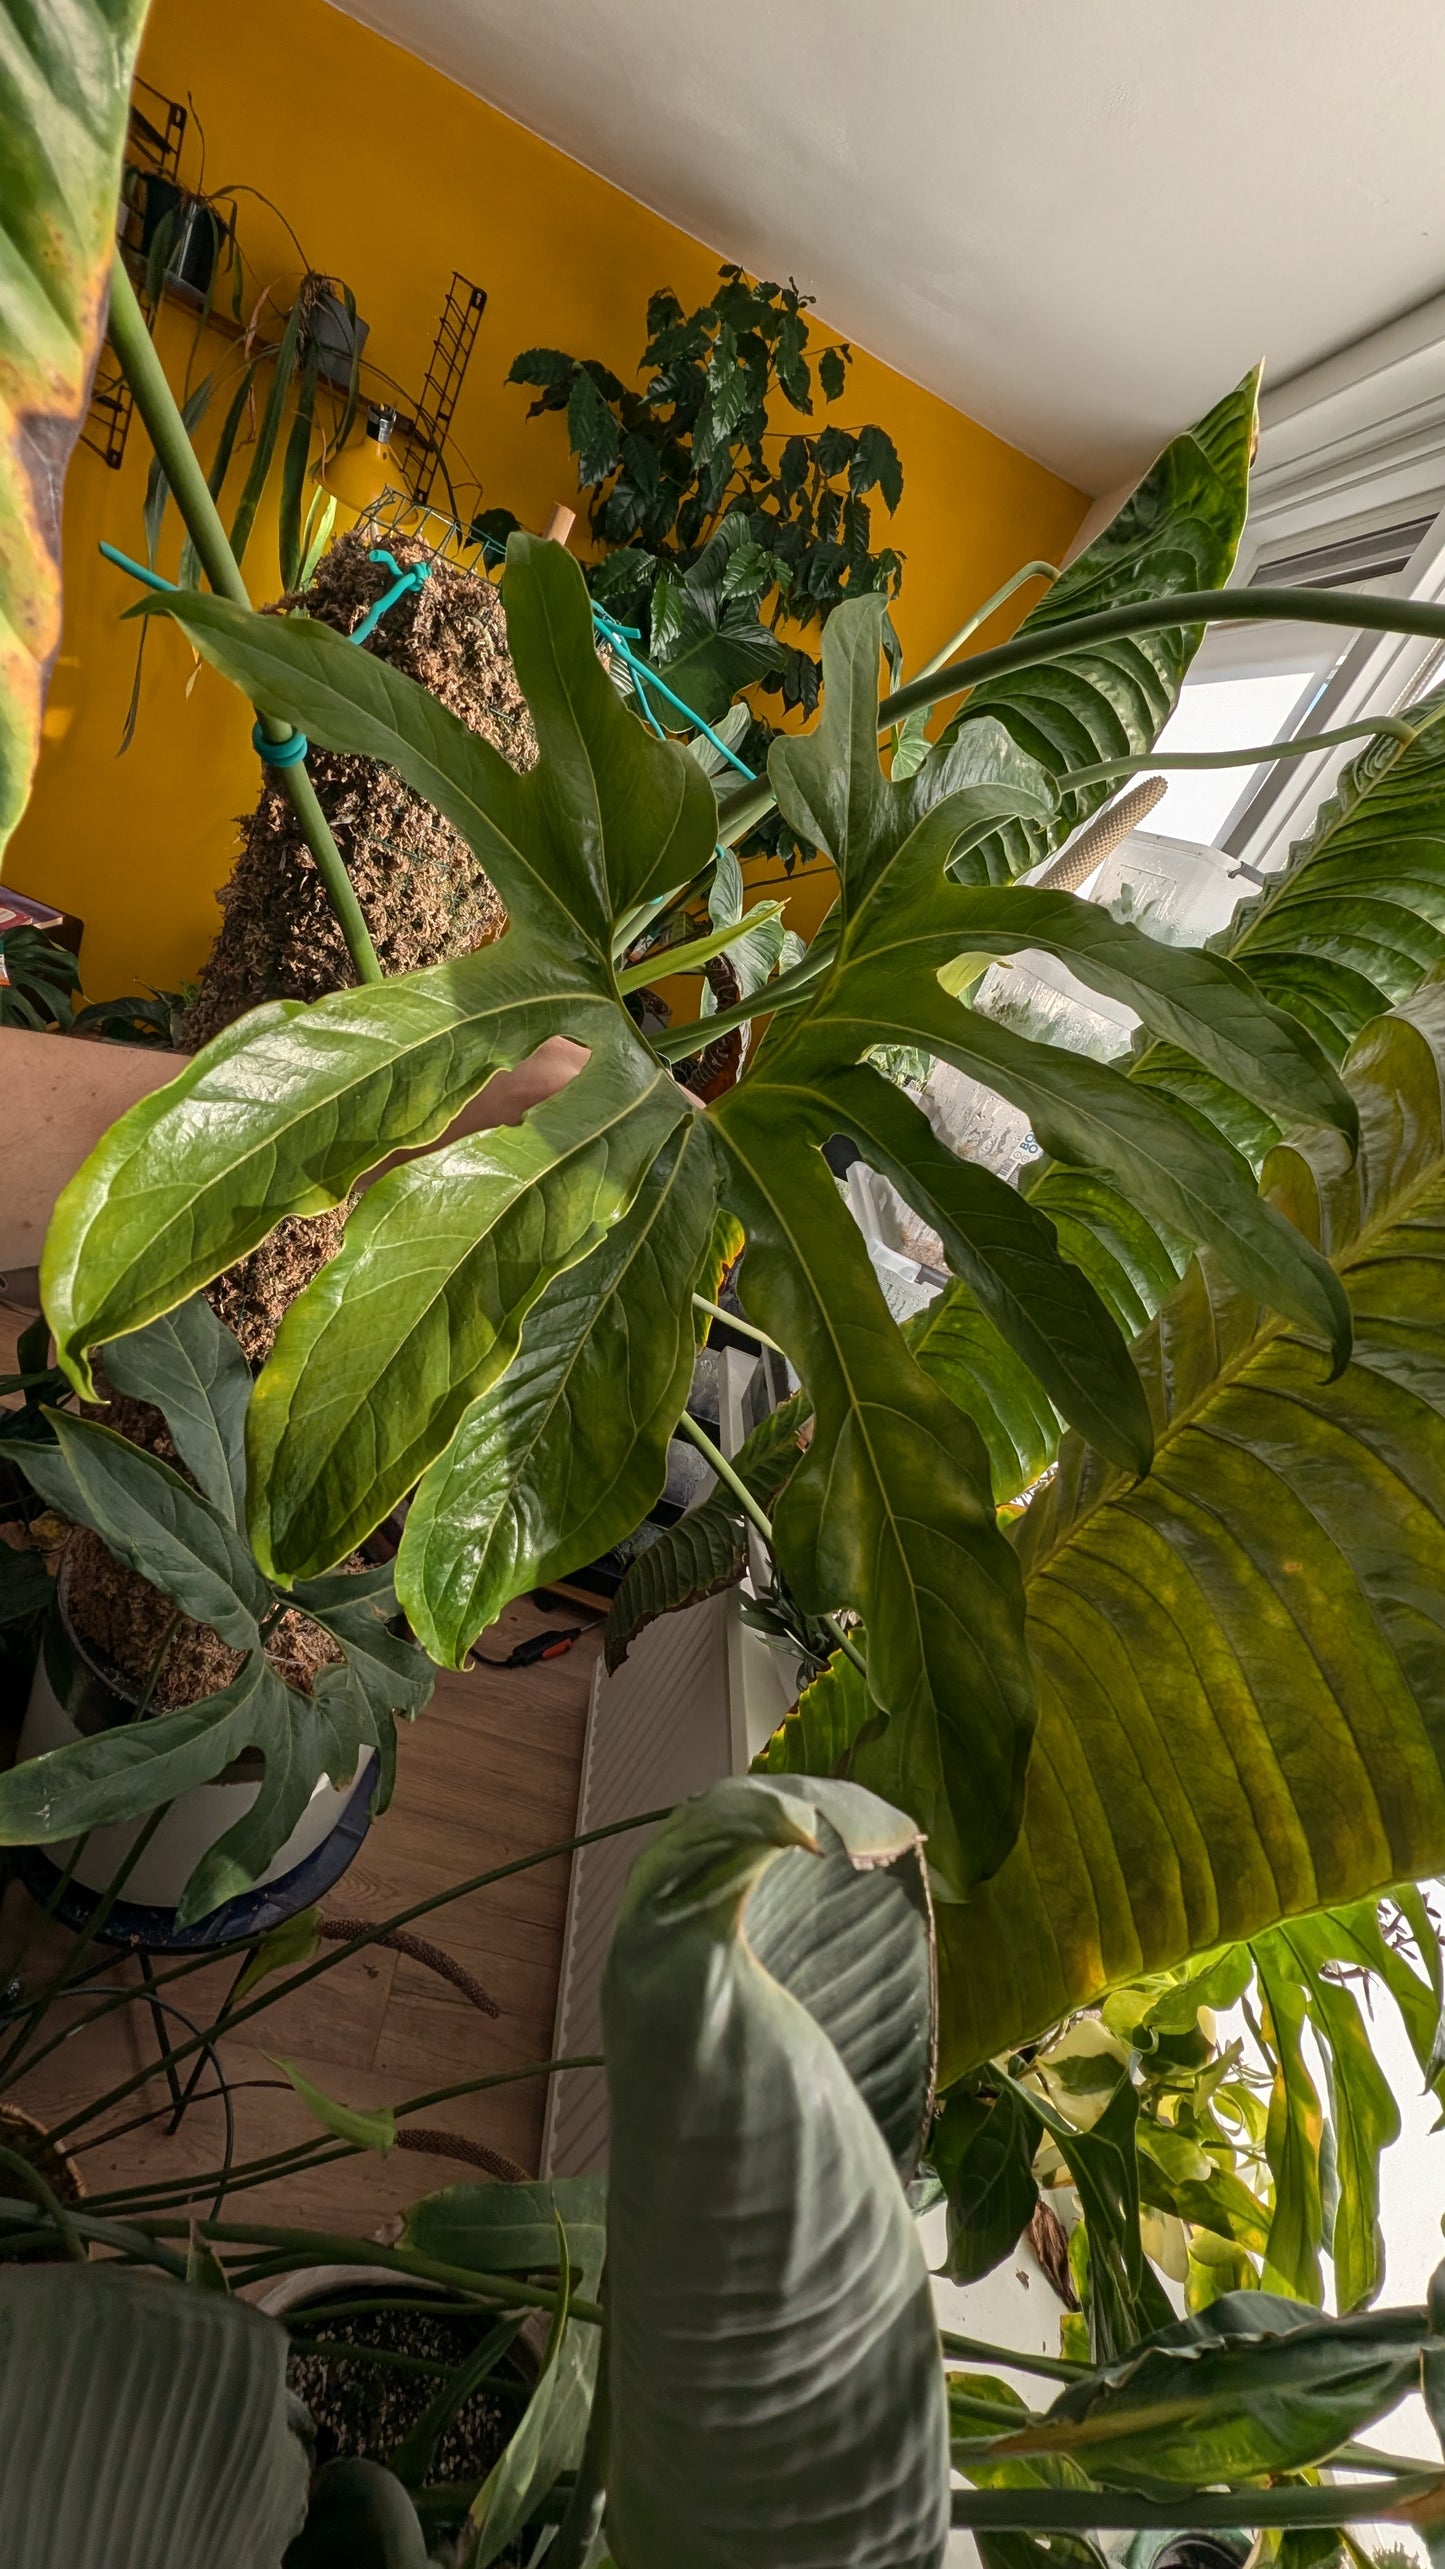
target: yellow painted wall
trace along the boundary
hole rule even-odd
[[[462,469],[529,525],[541,526],[552,501],[576,496],[561,419],[525,420],[528,395],[503,380],[517,351],[539,343],[601,358],[626,375],[640,353],[647,293],[669,284],[689,307],[708,299],[721,253],[706,248],[485,104],[319,0],[155,0],[140,67],[150,83],[195,107],[181,174],[197,185],[203,125],[209,189],[245,183],[283,208],[311,266],[346,277],[372,330],[365,354],[416,398],[453,268],[485,286],[490,297],[453,429]],[[69,473],[65,529],[66,623],[34,798],[6,859],[6,880],[85,918],[84,973],[89,996],[182,980],[199,966],[216,925],[215,893],[234,861],[234,819],[253,804],[259,781],[246,706],[163,625],[147,643],[136,740],[117,756],[132,681],[137,627],[118,621],[136,590],[96,554],[102,537],[140,555],[147,446],[138,422],[118,473],[82,448]],[[909,559],[896,619],[909,665],[917,666],[1022,559],[1059,557],[1088,505],[1082,494],[863,352],[834,414],[846,426],[878,420],[900,448],[906,489],[895,519],[874,518]],[[252,270],[290,293],[301,263],[281,223],[254,197],[241,197],[241,238]],[[258,603],[278,589],[274,514],[262,514],[245,566]],[[191,318],[167,304],[157,339],[173,383],[180,383],[194,334]],[[823,888],[800,873],[789,904],[806,933]],[[173,573],[179,538],[172,512],[159,567]],[[196,374],[235,353],[209,335]],[[224,396],[198,439],[208,455]]]

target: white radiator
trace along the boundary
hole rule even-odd
[[[793,1702],[792,1661],[741,1622],[741,1594],[736,1588],[654,1622],[639,1637],[615,1676],[596,1669],[584,1748],[577,1828],[579,1834],[643,1811],[668,1807],[730,1774],[743,1772]],[[573,1860],[553,2050],[554,2057],[601,2052],[601,1974],[627,1873],[653,1832],[635,1829],[579,1851]],[[563,2072],[551,2080],[542,2152],[543,2175],[583,2173],[606,2164],[607,2114],[604,2072],[591,2069]],[[735,1453],[751,1423],[744,1410],[756,1370],[753,1361],[729,1350],[721,1384],[720,1443],[727,1454]]]

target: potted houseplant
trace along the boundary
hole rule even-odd
[[[396,1609],[388,1572],[358,1565],[304,1595],[283,1595],[264,1579],[244,1538],[245,1422],[253,1384],[240,1348],[202,1296],[132,1341],[110,1380],[129,1433],[57,1409],[48,1413],[54,1441],[33,1434],[6,1450],[47,1507],[69,1526],[19,1749],[42,1795],[56,1756],[71,1767],[99,1737],[120,1736],[151,1765],[158,1784],[146,1830],[113,1826],[104,1787],[75,1822],[87,1835],[67,1870],[95,1895],[119,1879],[138,1910],[165,1912],[164,1933],[221,1910],[208,1932],[241,1931],[238,1897],[259,1917],[279,1899],[301,1908],[355,1849],[362,1802],[385,1804],[394,1754],[393,1717],[416,1715],[432,1689],[425,1655],[386,1628]],[[324,1770],[290,1786],[270,1775],[288,1729],[324,1728]]]

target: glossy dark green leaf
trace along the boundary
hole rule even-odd
[[[732,1492],[721,1485],[640,1551],[627,1569],[610,1606],[605,1629],[605,1655],[609,1672],[621,1665],[638,1633],[658,1617],[738,1583],[747,1564],[746,1519]],[[733,1459],[734,1468],[767,1513],[798,1462],[799,1432],[807,1414],[807,1402],[799,1393],[771,1413],[751,1433]]]
[[[1285,1968],[1286,1956],[1261,1939],[1255,1949],[1256,1968],[1267,2011],[1264,2028],[1273,2073],[1265,2145],[1275,2195],[1263,2272],[1264,2287],[1317,2304],[1322,2300],[1320,2254],[1324,2239],[1321,2166],[1324,2123],[1320,2101],[1304,2052],[1305,1996],[1296,1976]]]
[[[24,1467],[28,1478],[50,1506],[93,1527],[119,1557],[188,1614],[211,1627],[235,1649],[255,1648],[260,1624],[271,1604],[271,1594],[235,1524],[159,1458],[95,1422],[53,1411],[57,1448],[26,1447]]]
[[[1014,2045],[1110,1986],[1390,1882],[1434,1874],[1445,1860],[1445,1725],[1438,1599],[1445,1593],[1445,1360],[1437,1288],[1438,1240],[1445,1222],[1445,1138],[1441,1118],[1445,984],[1434,982],[1359,1039],[1345,1069],[1361,1109],[1364,1141],[1353,1169],[1334,1140],[1276,1153],[1266,1171],[1267,1190],[1321,1241],[1349,1294],[1358,1336],[1353,1364],[1331,1385],[1298,1335],[1234,1292],[1214,1266],[1194,1268],[1136,1349],[1160,1437],[1151,1478],[1135,1489],[1067,1441],[1056,1481],[1031,1509],[1019,1536],[1042,1713],[1020,1844],[962,1921],[942,1920],[945,2075]]]
[[[718,1163],[705,1120],[688,1118],[654,1159],[630,1208],[583,1261],[554,1276],[523,1323],[518,1355],[488,1393],[467,1411],[455,1437],[423,1477],[408,1514],[397,1569],[399,1593],[415,1631],[436,1659],[454,1667],[512,1597],[601,1556],[640,1524],[666,1484],[668,1443],[688,1393],[694,1362],[693,1315],[677,1291],[679,1277],[699,1271],[717,1208]]]
[[[369,1534],[446,1449],[474,1403],[502,1378],[518,1353],[525,1320],[551,1281],[589,1256],[629,1211],[653,1163],[693,1112],[675,1082],[639,1045],[620,1045],[527,1115],[525,1123],[468,1137],[391,1173],[372,1187],[349,1220],[341,1249],[288,1310],[252,1399],[247,1434],[251,1532],[264,1567],[283,1578],[315,1575]],[[470,1609],[460,1602],[452,1640]]]
[[[1321,1123],[1337,1127],[1353,1145],[1359,1128],[1355,1106],[1313,1035],[1299,1018],[1261,996],[1239,965],[1219,955],[1166,943],[1069,893],[1016,885],[1005,890],[970,888],[960,909],[970,951],[1008,956],[1035,947],[1063,961],[1081,981],[1132,1008],[1149,1031],[1181,1047],[1193,1061],[1286,1123]]]
[[[938,1232],[951,1267],[1047,1396],[1078,1430],[1124,1467],[1147,1472],[1154,1445],[1147,1404],[1119,1330],[1084,1276],[1059,1256],[1052,1226],[983,1165],[962,1160],[938,1140],[926,1118],[893,1083],[862,1067],[833,1073],[819,1083],[820,1108],[862,1149],[869,1165],[890,1179],[917,1213]]]
[[[980,1308],[969,1286],[955,1280],[904,1328],[905,1338],[921,1367],[976,1425],[987,1448],[994,1499],[1000,1504],[1013,1500],[1034,1483],[1056,1456],[1060,1421],[1031,1368],[1017,1355]]]
[[[1031,2167],[1042,2125],[1019,2089],[1009,2084],[988,2101],[961,2089],[946,2097],[928,2144],[928,2159],[946,2189],[948,2204],[948,2247],[945,2270],[952,2281],[961,2285],[981,2280],[1011,2252],[1032,2217],[1039,2195]]]
[[[1169,445],[1115,518],[1064,572],[1019,629],[1024,633],[1054,629],[1074,618],[1143,598],[1225,584],[1233,563],[1246,512],[1249,465],[1256,432],[1257,369],[1203,419]],[[1127,759],[1150,749],[1172,710],[1201,635],[1199,628],[1179,628],[1098,645],[976,686],[943,737],[958,736],[977,720],[999,720],[1014,740],[1054,776],[1113,757]],[[1052,816],[1011,820],[981,844],[968,861],[975,879],[1003,882],[1040,862],[1118,789],[1103,780],[1089,787],[1067,789]]]
[[[245,1491],[244,1432],[253,1379],[236,1339],[213,1312],[204,1295],[197,1295],[143,1329],[115,1342],[107,1357],[106,1371],[116,1390],[160,1408],[177,1451],[215,1507],[237,1524],[243,1520]]]
[[[308,2458],[291,2424],[285,2379],[288,2338],[279,2325],[242,2301],[118,2266],[61,2264],[25,2269],[8,2264],[0,2281],[0,2436],[7,2463],[0,2484],[0,2556],[24,2569],[109,2569],[123,2561],[163,2569],[273,2569],[305,2510]]]
[[[146,12],[145,0],[74,0],[62,11],[6,0],[0,10],[0,122],[7,140],[0,186],[0,234],[8,245],[0,279],[0,841],[0,853],[24,808],[38,751],[45,690],[61,632],[60,519],[65,466],[83,424],[103,332],[133,67]]]
[[[1237,2481],[1315,2465],[1392,2407],[1415,2385],[1426,2334],[1398,2330],[1372,2332],[1369,2319],[1328,2320],[1284,2297],[1249,2291],[1228,2294],[1191,2319],[1165,2327],[1143,2348],[1064,2391],[1043,2419],[1007,2440],[1013,2450],[1071,2456],[1104,2483]]]
[[[939,2569],[947,2539],[947,2439],[943,2379],[923,2257],[897,2169],[917,2147],[928,2096],[928,1935],[914,1825],[850,1786],[753,1778],[722,1784],[675,1815],[632,1871],[609,1962],[603,1997],[612,2117],[607,2246],[612,2403],[606,2510],[609,2548],[630,2569],[862,2569],[865,2563]]]
[[[598,385],[584,367],[578,370],[573,380],[567,403],[567,439],[577,459],[579,488],[594,485],[605,479],[619,460],[619,433],[617,423]]]
[[[1145,2336],[1168,2322],[1172,2306],[1144,2253],[1139,2230],[1138,2091],[1125,2074],[1105,2110],[1086,2132],[1078,2129],[1043,2097],[1028,2090],[1026,2102],[1054,2139],[1073,2179],[1084,2217],[1088,2246],[1084,2300],[1095,2363],[1110,2364],[1127,2354]]]
[[[1445,954],[1445,730],[1438,721],[1445,701],[1438,693],[1411,711],[1423,729],[1414,744],[1374,741],[1348,768],[1276,881],[1244,902],[1213,947],[1246,970],[1260,995],[1310,1028],[1333,1061],[1379,1010],[1405,1001]],[[1172,1290],[1187,1256],[1186,1244],[1162,1224],[1153,1230],[1109,1183],[1062,1167],[1042,1167],[1023,1182],[1031,1201],[1055,1221],[1065,1252],[1085,1268],[1126,1330],[1142,1330]],[[1276,1136],[1276,1126],[1234,1089],[1169,1044],[1157,1039],[1144,1044],[1129,1067],[1131,1080],[1178,1099],[1217,1126],[1257,1161]]]
[[[1002,1858],[1016,1827],[1032,1720],[1032,1686],[1022,1648],[1012,1556],[996,1530],[984,1448],[974,1429],[910,1356],[892,1321],[857,1227],[841,1201],[820,1149],[775,1116],[746,1112],[756,1093],[747,1084],[729,1093],[725,1134],[749,1242],[740,1288],[749,1313],[788,1349],[815,1409],[815,1436],[773,1514],[775,1547],[791,1588],[807,1613],[852,1606],[868,1624],[869,1689],[889,1723],[854,1769],[872,1790],[905,1795],[927,1835],[935,1877],[955,1899]]]
[[[823,636],[827,695],[821,723],[803,740],[775,743],[769,768],[785,819],[835,856],[842,884],[842,925],[835,962],[810,1005],[775,1023],[751,1084],[787,1089],[853,1059],[880,1042],[922,1046],[998,1091],[1028,1114],[1040,1144],[1053,1156],[1109,1177],[1130,1203],[1191,1241],[1213,1247],[1243,1288],[1321,1331],[1339,1364],[1348,1347],[1348,1312],[1336,1281],[1318,1255],[1256,1192],[1253,1171],[1225,1139],[1144,1085],[1101,1063],[1033,1042],[949,996],[933,976],[969,946],[969,920],[979,896],[943,877],[951,852],[993,812],[1047,808],[1047,783],[994,724],[974,723],[898,787],[882,775],[876,737],[879,599],[838,611]],[[1191,997],[1224,1027],[1254,1019],[1257,1004],[1231,984],[1202,1001],[1200,982]],[[1173,974],[1164,949],[1139,939],[1156,982]],[[1260,1008],[1260,1047],[1287,1051]],[[1322,1104],[1320,1079],[1300,1066],[1303,1085]]]

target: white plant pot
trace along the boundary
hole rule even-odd
[[[148,1908],[173,1909],[201,1858],[253,1805],[262,1786],[262,1760],[251,1751],[215,1780],[177,1796],[125,1884],[125,1902]],[[135,1704],[92,1659],[58,1610],[50,1620],[35,1672],[17,1754],[23,1761],[135,1717]],[[374,1751],[367,1748],[347,1784],[338,1788],[322,1777],[295,1829],[259,1878],[257,1888],[277,1881],[304,1863],[335,1830],[356,1794],[367,1791]],[[103,1891],[126,1859],[144,1823],[136,1822],[92,1830],[75,1866],[74,1880],[88,1890]],[[68,1863],[75,1840],[47,1847],[46,1853],[61,1868]]]

